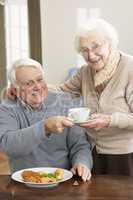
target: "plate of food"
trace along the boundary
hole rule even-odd
[[[72,178],[73,175],[71,171],[64,169],[60,168],[56,168],[41,167],[37,168],[30,168],[17,171],[12,174],[11,178],[15,181],[22,183],[23,183],[29,187],[44,188],[48,188],[56,186],[60,183],[68,180]]]

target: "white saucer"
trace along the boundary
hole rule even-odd
[[[82,121],[73,121],[74,124],[78,125],[90,122],[93,120],[89,119],[88,120]]]

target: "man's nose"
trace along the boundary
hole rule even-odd
[[[34,89],[40,89],[41,86],[40,83],[39,84],[36,80],[34,83]]]

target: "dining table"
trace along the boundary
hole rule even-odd
[[[13,180],[12,180],[10,175],[0,175],[0,200],[133,200],[133,179],[127,176],[111,175],[96,175],[92,176],[90,181],[84,182],[79,179],[80,178],[74,177],[67,181],[63,182],[56,186],[51,188],[36,188],[28,187],[23,183],[19,183]]]

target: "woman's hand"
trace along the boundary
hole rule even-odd
[[[111,117],[110,115],[100,114],[92,114],[91,116],[91,120],[88,122],[81,125],[82,127],[87,128],[95,129],[96,130],[100,130],[106,127],[108,127],[111,121]]]

